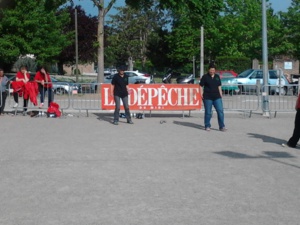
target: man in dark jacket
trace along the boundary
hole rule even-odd
[[[118,74],[116,74],[113,78],[111,82],[111,93],[114,97],[115,104],[114,119],[113,123],[114,125],[118,125],[119,120],[120,106],[120,99],[122,100],[125,111],[125,114],[127,119],[127,123],[132,124],[133,124],[130,113],[128,101],[128,95],[129,91],[128,84],[128,76],[124,74],[125,68],[126,67],[122,66],[118,68]]]

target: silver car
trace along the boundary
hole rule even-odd
[[[76,83],[72,80],[71,79],[67,80],[67,79],[62,80],[58,80],[58,79],[51,76],[51,80],[52,80],[54,94],[60,95],[67,94],[74,94],[81,93],[81,85]]]

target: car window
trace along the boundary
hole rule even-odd
[[[251,79],[262,79],[263,78],[262,71],[256,71],[251,75]]]
[[[126,75],[130,77],[132,77],[137,76],[137,75],[131,72],[126,72]]]
[[[269,71],[269,75],[270,79],[277,79],[277,75],[276,71]]]
[[[243,72],[238,75],[239,78],[245,78],[249,76],[253,71],[253,69],[248,69],[250,70],[247,70]]]

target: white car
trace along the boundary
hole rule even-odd
[[[135,81],[137,80],[141,80],[138,78],[142,78],[142,82],[139,83],[143,83],[150,84],[152,82],[151,77],[151,75],[144,73],[142,73],[137,70],[138,71],[125,71],[125,73],[128,77],[129,75],[129,80]],[[131,83],[138,83],[136,82],[128,82]],[[137,76],[139,77],[136,77]]]
[[[151,82],[151,77],[144,76],[146,75],[145,74],[134,71],[127,71],[123,72],[129,77],[129,84],[150,84]],[[116,75],[119,73],[117,73],[112,75],[104,77],[104,83],[111,83],[112,77]]]

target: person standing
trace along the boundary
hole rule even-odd
[[[118,73],[112,78],[111,85],[111,94],[114,98],[115,104],[114,119],[113,123],[114,125],[118,125],[119,120],[120,106],[120,101],[121,99],[125,110],[125,114],[127,119],[127,123],[132,124],[133,124],[130,113],[128,101],[128,92],[129,94],[128,81],[129,77],[124,73],[125,69],[125,67],[123,66],[118,68]]]
[[[203,99],[203,101],[205,109],[205,114],[204,118],[205,128],[206,131],[210,131],[211,125],[210,120],[211,122],[212,112],[212,107],[213,105],[217,113],[218,118],[219,130],[221,131],[225,131],[228,129],[225,127],[224,120],[224,116],[222,99],[222,95],[221,80],[219,76],[220,75],[215,74],[215,66],[211,64],[210,66],[209,64],[209,69],[207,74],[203,75],[200,81],[200,92]]]
[[[4,71],[1,67],[0,69],[0,94],[1,92],[0,101],[0,115],[3,115],[4,110],[5,106],[6,98],[7,98],[7,94],[6,87],[8,82],[8,78],[5,76],[4,75]]]
[[[286,144],[287,146],[292,148],[296,148],[298,142],[300,138],[300,94],[299,94],[297,99],[295,107],[296,111],[296,113],[294,125],[294,129],[292,137],[290,138]],[[285,144],[282,145],[285,146]]]
[[[40,104],[39,108],[42,108],[44,104],[45,93],[47,92],[48,94],[48,108],[53,100],[52,83],[51,78],[44,66],[40,66],[34,78],[34,82],[35,80],[39,85],[40,100]]]

